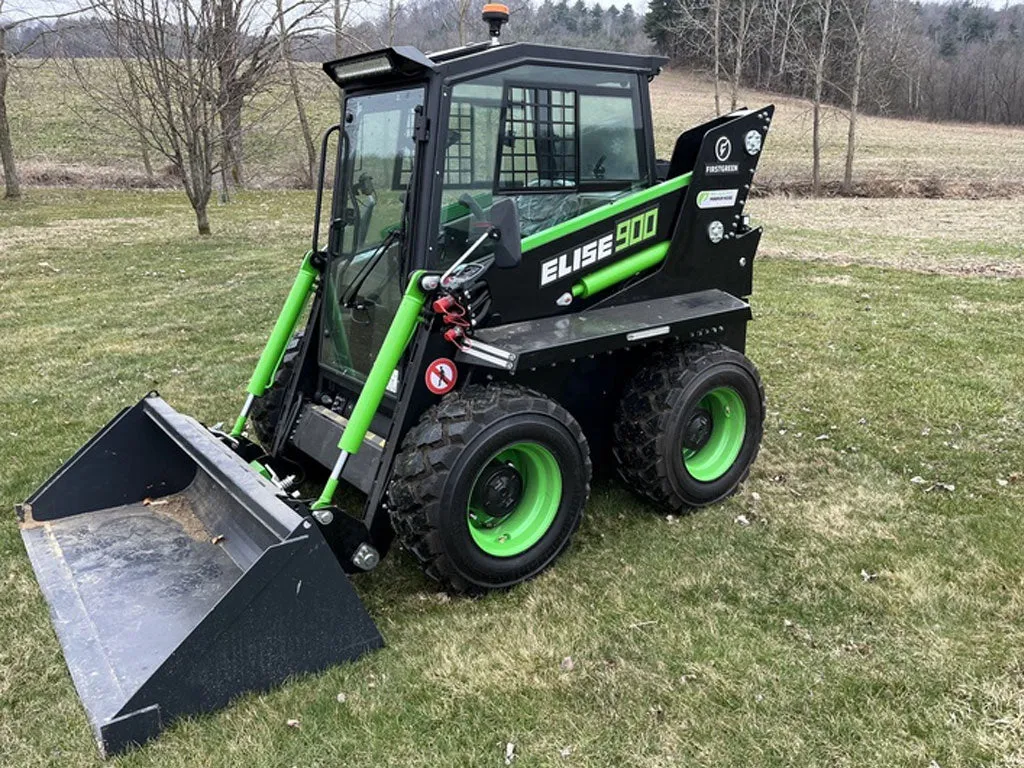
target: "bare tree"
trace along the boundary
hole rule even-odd
[[[730,81],[730,95],[731,109],[735,110],[738,104],[739,92],[745,60],[746,45],[752,31],[760,0],[735,0],[726,28],[731,38],[733,63]],[[720,1],[716,0],[716,11]]]
[[[215,0],[99,0],[96,6],[104,23],[102,28],[113,57],[78,62],[74,68],[79,81],[100,108],[145,140],[151,149],[166,157],[183,187],[196,216],[197,230],[203,236],[211,233],[207,207],[210,199],[220,150],[220,55]]]
[[[8,35],[15,31],[21,25],[57,20],[78,14],[79,10],[51,14],[21,15],[16,19],[3,20],[5,0],[0,0],[0,164],[3,168],[5,193],[5,199],[19,199],[22,194],[8,115],[7,90],[13,68],[14,56],[8,52]]]
[[[852,193],[854,160],[856,145],[856,134],[858,111],[860,104],[861,87],[868,40],[868,24],[871,17],[873,0],[841,0],[853,39],[853,53],[854,59],[849,92],[848,131],[842,190],[844,194]]]
[[[713,39],[713,71],[714,91],[715,111],[716,115],[721,115],[720,79],[721,67],[721,6],[722,0],[713,0],[712,41]]]
[[[466,44],[466,24],[469,13],[471,9],[476,8],[472,0],[454,0],[454,10],[456,14],[457,21],[458,43],[461,46]]]
[[[305,182],[311,187],[314,181],[317,156],[309,121],[302,97],[301,88],[295,64],[291,56],[290,45],[290,36],[287,29],[283,0],[276,0],[276,5],[279,28],[279,43],[281,56],[287,71],[293,99],[295,103],[307,159]]]
[[[396,31],[398,19],[402,9],[402,5],[400,0],[387,0],[386,4],[387,42],[387,46],[393,46],[395,42]]]
[[[813,79],[812,104],[812,190],[814,195],[819,195],[821,191],[821,121],[822,101],[829,50],[833,4],[834,0],[816,0],[814,9],[816,25],[812,33],[816,38],[807,49],[813,53],[812,71]]]
[[[215,39],[218,52],[218,111],[221,124],[221,164],[225,179],[235,186],[245,186],[243,113],[247,103],[260,93],[273,85],[272,75],[280,58],[280,39],[290,37],[309,23],[321,12],[326,0],[291,0],[270,6],[261,0],[201,0],[212,5],[213,26],[211,32]]]
[[[351,7],[351,0],[332,0],[333,14],[333,26],[335,53],[336,57],[340,58],[344,56],[344,50],[343,41],[345,38],[346,23],[348,14]]]
[[[722,30],[722,0],[696,0],[663,5],[661,14],[648,16],[647,31],[652,36],[664,40],[676,59],[705,61],[710,52],[711,62],[710,66],[714,90],[715,113],[721,115],[721,80],[723,47]]]
[[[17,170],[7,111],[6,95],[10,72],[9,55],[6,49],[6,39],[10,24],[0,22],[0,160],[3,166],[6,199],[19,199],[21,195],[20,181]],[[2,0],[0,0],[0,11],[2,11]]]

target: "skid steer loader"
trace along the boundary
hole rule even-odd
[[[610,462],[629,489],[670,511],[710,504],[732,493],[748,473],[762,437],[763,387],[744,351],[753,262],[761,231],[750,227],[744,208],[774,107],[725,114],[678,136],[669,162],[655,159],[649,87],[664,58],[498,42],[507,9],[488,4],[489,41],[430,55],[402,46],[329,62],[323,69],[345,93],[341,121],[324,136],[312,243],[248,385],[248,396],[233,428],[223,431],[178,413],[154,392],[119,414],[18,508],[21,531],[71,673],[104,754],[147,741],[176,717],[216,709],[241,692],[267,689],[294,674],[315,671],[382,646],[381,636],[345,575],[372,570],[396,538],[432,579],[457,592],[476,594],[517,584],[543,571],[567,548],[588,501],[593,462]],[[324,196],[327,157],[333,157],[333,194]]]

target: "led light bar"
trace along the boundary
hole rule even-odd
[[[344,87],[358,80],[373,79],[398,74],[410,76],[434,69],[434,63],[417,49],[407,46],[400,46],[328,62],[323,65],[325,71],[336,84]]]
[[[353,61],[349,60],[343,60],[330,63],[330,69],[329,73],[336,82],[340,82],[387,73],[393,69],[387,54],[381,54],[366,59]]]

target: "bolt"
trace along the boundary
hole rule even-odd
[[[363,543],[357,549],[352,558],[352,563],[361,569],[368,571],[373,569],[380,562],[380,556],[377,550],[373,547],[367,544]]]
[[[328,525],[332,523],[334,518],[333,512],[327,509],[323,509],[319,510],[315,510],[313,513],[314,518],[322,525]]]
[[[746,258],[742,256],[739,260],[739,264],[741,267],[745,267],[747,262]]]

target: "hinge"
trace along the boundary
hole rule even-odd
[[[429,138],[429,120],[424,115],[422,106],[415,106],[414,131],[414,137],[417,142],[426,142]]]

